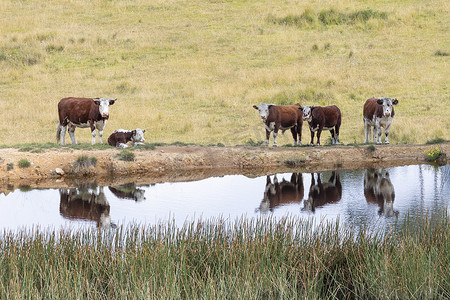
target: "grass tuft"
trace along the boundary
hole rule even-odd
[[[134,161],[135,157],[135,154],[132,152],[128,150],[122,150],[121,152],[117,154],[118,159],[124,161]]]
[[[20,159],[18,163],[18,166],[21,168],[27,168],[31,166],[31,162],[29,160],[25,159]]]

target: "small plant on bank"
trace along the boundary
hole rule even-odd
[[[428,144],[437,144],[444,143],[446,140],[442,138],[434,138],[436,139],[429,140],[425,143]]]
[[[246,145],[253,146],[260,146],[265,142],[263,141],[255,141],[251,138],[249,138],[246,143]]]
[[[126,150],[124,150],[117,154],[118,159],[124,161],[134,161],[135,157],[135,154],[133,152]]]
[[[370,152],[374,152],[376,149],[377,148],[373,145],[369,145],[367,148],[368,151]]]
[[[436,146],[434,146],[429,149],[424,151],[425,155],[425,159],[427,162],[431,162],[436,163],[440,161],[441,160],[445,160],[446,156],[446,154],[442,152],[440,148]]]
[[[8,163],[7,166],[7,171],[9,171],[13,169],[14,169],[14,164],[12,163]]]
[[[89,157],[85,155],[81,155],[83,156],[78,157],[75,162],[75,167],[78,168],[88,168],[91,166],[96,166],[98,160],[94,157],[89,158]]]
[[[31,162],[26,159],[21,159],[20,161],[19,159],[18,166],[21,168],[27,168],[31,166]]]

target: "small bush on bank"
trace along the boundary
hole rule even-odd
[[[27,168],[31,166],[31,162],[26,159],[20,159],[18,163],[18,166],[21,168]]]
[[[126,150],[124,150],[117,154],[118,159],[124,161],[134,161],[135,157],[135,154],[133,152]]]

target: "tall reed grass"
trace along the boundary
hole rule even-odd
[[[418,221],[410,219],[386,232],[374,232],[372,227],[357,233],[350,228],[339,227],[338,223],[316,224],[304,219],[289,217],[278,219],[271,218],[243,219],[232,221],[219,219],[203,220],[177,228],[172,222],[150,226],[119,227],[115,230],[74,232],[69,230],[42,231],[38,229],[3,233],[0,240],[0,299],[267,299],[362,299],[446,299],[450,294],[448,267],[450,263],[450,219],[446,212],[438,220],[422,217]]]

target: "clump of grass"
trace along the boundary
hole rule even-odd
[[[25,159],[20,159],[18,163],[18,166],[21,168],[27,168],[31,166],[31,162],[29,160]]]
[[[249,138],[246,142],[245,144],[251,146],[260,146],[264,144],[264,141],[255,141],[251,138]]]
[[[301,165],[305,163],[306,162],[306,158],[302,157],[303,158],[293,159],[289,159],[284,161],[284,164],[288,166],[293,167]]]
[[[117,154],[118,159],[124,161],[134,161],[135,157],[135,154],[132,152],[128,150],[122,150],[121,152]]]
[[[442,138],[434,138],[436,139],[429,140],[425,143],[428,144],[438,144],[446,142],[446,140]]]
[[[439,50],[438,50],[433,54],[436,56],[450,56],[450,53],[448,52],[443,51]]]
[[[7,166],[7,171],[9,171],[13,169],[14,169],[14,164],[12,163],[8,163]]]
[[[373,145],[369,145],[368,147],[367,145],[367,149],[369,152],[373,152],[376,151],[376,147]]]
[[[442,152],[442,150],[438,147],[432,147],[429,149],[424,151],[425,155],[425,159],[427,162],[438,163],[445,163],[446,161],[446,154]]]
[[[78,157],[75,162],[75,166],[79,168],[89,168],[89,167],[93,166],[95,167],[97,163],[97,158],[93,157],[89,158],[89,157],[85,155],[81,155],[83,156]]]

